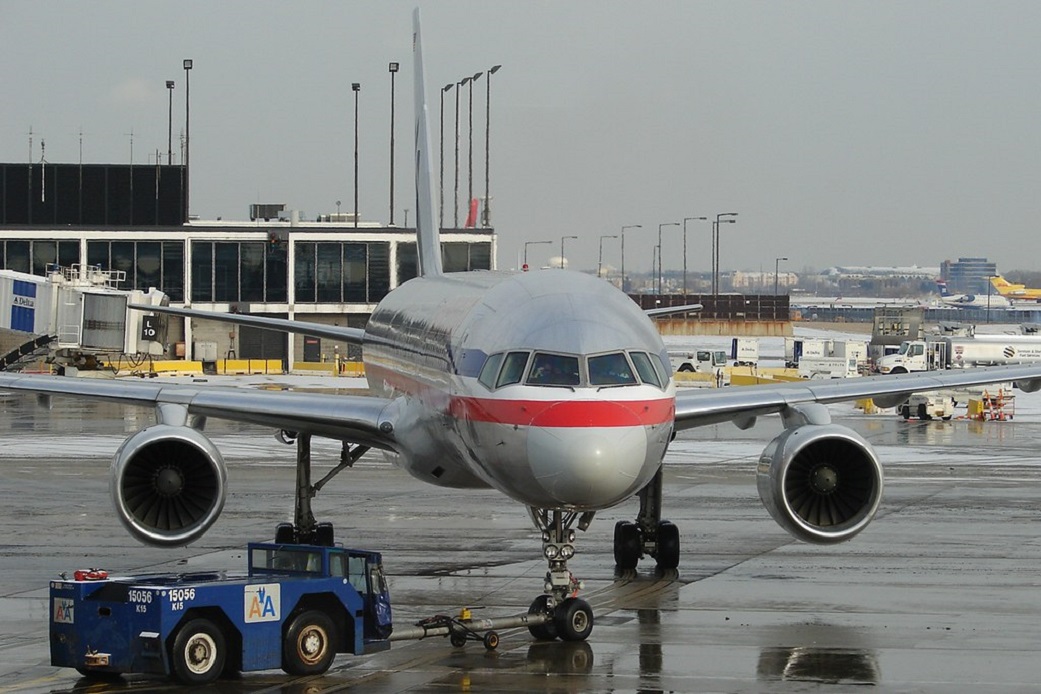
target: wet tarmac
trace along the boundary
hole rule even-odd
[[[649,563],[632,575],[616,576],[610,548],[614,522],[636,515],[635,501],[599,514],[588,532],[579,534],[577,558],[570,563],[598,617],[591,639],[584,643],[535,643],[525,630],[508,630],[493,653],[473,642],[458,650],[442,638],[395,644],[391,651],[358,657],[340,655],[324,677],[294,678],[277,671],[243,675],[205,688],[211,692],[596,691],[692,692],[835,691],[868,685],[884,691],[1035,691],[1041,678],[1041,398],[1020,394],[1013,422],[905,422],[892,414],[864,415],[847,405],[832,406],[833,417],[872,440],[888,472],[885,499],[877,520],[851,543],[823,548],[796,542],[773,523],[759,501],[753,472],[757,455],[781,427],[769,417],[747,432],[723,424],[681,434],[667,457],[666,515],[680,527],[683,549],[679,573],[659,577]],[[128,536],[112,512],[108,474],[110,456],[125,436],[152,421],[150,410],[55,399],[50,409],[29,396],[0,394],[0,576],[0,692],[144,692],[177,690],[163,678],[131,676],[113,686],[88,683],[73,671],[48,665],[46,583],[63,571],[96,566],[120,573],[144,570],[243,569],[245,541],[270,538],[275,524],[291,517],[294,449],[277,443],[269,431],[211,420],[206,429],[229,460],[229,496],[224,513],[204,539],[185,549],[144,548]],[[317,517],[334,522],[340,542],[383,552],[398,624],[468,606],[489,617],[522,613],[541,588],[545,567],[538,538],[523,508],[492,492],[458,492],[425,486],[371,455],[330,483],[314,501]],[[327,470],[338,458],[335,443],[314,440],[315,469]]]

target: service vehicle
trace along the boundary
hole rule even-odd
[[[329,668],[336,653],[362,654],[388,649],[393,617],[380,553],[333,546],[269,543],[248,544],[248,574],[207,573],[151,574],[112,578],[102,571],[77,571],[72,578],[50,582],[50,648],[52,665],[74,668],[85,676],[110,677],[122,673],[153,673],[170,675],[182,683],[199,685],[236,672],[280,668],[292,675],[321,674]]]
[[[756,338],[736,337],[732,338],[730,358],[734,361],[734,366],[753,366],[758,364],[759,358],[759,340]]]
[[[881,357],[877,363],[879,373],[893,374],[955,368],[1002,365],[1041,361],[1041,337],[1034,335],[976,335],[972,337],[936,337],[931,339],[903,341],[897,353]]]

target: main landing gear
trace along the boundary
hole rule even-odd
[[[538,640],[553,640],[557,638],[567,641],[584,641],[591,633],[594,621],[592,609],[586,601],[575,596],[582,585],[568,569],[567,562],[575,553],[575,531],[572,526],[577,522],[578,528],[585,531],[593,519],[593,512],[579,513],[557,509],[528,508],[533,521],[542,532],[543,552],[550,566],[546,574],[545,593],[535,599],[528,610],[529,614],[544,614],[549,618],[541,624],[529,626],[529,632]]]
[[[653,556],[656,560],[657,568],[663,571],[674,570],[678,567],[680,542],[678,528],[669,521],[661,519],[662,493],[662,470],[660,467],[654,478],[639,492],[640,508],[635,522],[625,521],[617,521],[614,532],[614,555],[617,568],[622,571],[630,571],[635,570],[640,559],[645,555]]]
[[[293,523],[281,523],[276,526],[274,542],[288,544],[311,544],[323,546],[334,546],[334,533],[332,523],[316,521],[311,508],[311,500],[325,484],[341,471],[354,465],[357,460],[370,449],[366,446],[356,445],[351,447],[345,442],[341,451],[339,464],[312,486],[311,479],[311,435],[283,430],[276,433],[276,438],[283,443],[297,445],[297,461],[296,494]]]

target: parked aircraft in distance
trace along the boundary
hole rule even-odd
[[[526,507],[539,530],[548,570],[528,611],[550,619],[528,628],[537,639],[583,640],[592,632],[594,615],[568,565],[575,553],[576,529],[587,530],[596,513],[637,495],[640,502],[637,517],[614,526],[614,562],[631,571],[646,554],[663,570],[676,569],[680,559],[679,529],[663,517],[663,459],[678,430],[727,422],[747,430],[763,415],[780,414],[784,429],[757,458],[758,493],[771,516],[795,537],[821,545],[849,540],[870,524],[883,496],[883,467],[868,441],[850,429],[832,423],[826,404],[872,397],[882,407],[903,403],[911,392],[1011,381],[1030,391],[1041,389],[1041,364],[677,392],[665,344],[650,318],[625,294],[599,278],[561,269],[514,273],[491,271],[447,273],[442,272],[418,9],[414,23],[417,224],[419,276],[394,289],[375,307],[364,329],[239,314],[209,313],[174,307],[153,309],[176,315],[315,335],[360,344],[371,396],[234,389],[205,385],[0,374],[0,388],[111,401],[155,408],[157,423],[131,435],[114,454],[111,488],[118,516],[134,537],[155,545],[185,544],[199,538],[218,519],[226,496],[226,467],[220,452],[202,430],[206,418],[215,417],[270,427],[298,446],[295,523],[276,528],[276,540],[332,542],[332,525],[315,521],[309,502],[331,476],[352,466],[369,448],[384,451],[406,472],[436,487],[492,488]],[[340,464],[316,484],[311,484],[310,437],[322,436],[343,442]],[[467,532],[448,522],[454,541],[466,545]]]
[[[990,278],[991,283],[998,294],[1009,299],[1020,301],[1026,301],[1041,302],[1041,289],[1037,288],[1029,288],[1022,284],[1008,282],[1004,277],[999,275]]]
[[[937,280],[936,282],[942,301],[945,305],[960,308],[977,308],[1006,309],[1012,306],[1010,301],[996,292],[988,295],[961,294],[957,295],[951,294],[948,289],[947,284],[944,280]]]

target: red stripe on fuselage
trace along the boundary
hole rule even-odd
[[[452,397],[449,413],[459,419],[510,425],[569,428],[643,426],[664,424],[673,421],[675,410],[674,400],[670,398],[634,401],[614,400],[522,400],[490,399],[470,397]]]
[[[370,375],[399,391],[418,397],[434,409],[447,412],[456,419],[509,425],[572,428],[595,427],[651,426],[673,422],[675,413],[675,400],[669,397],[636,400],[580,399],[553,399],[541,400],[525,399],[485,398],[470,396],[451,396],[432,384],[423,382],[411,376],[372,364],[367,364],[366,368]],[[564,389],[547,389],[556,392],[571,392]]]

